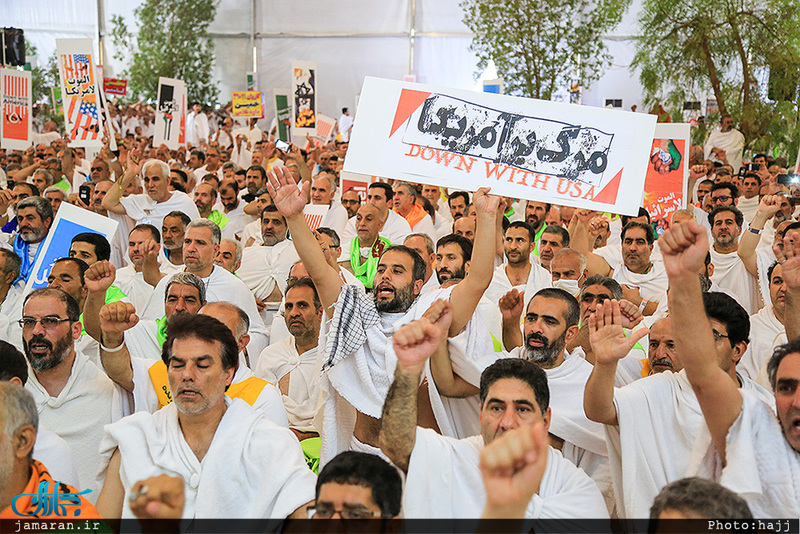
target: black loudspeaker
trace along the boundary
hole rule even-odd
[[[10,28],[2,28],[0,31],[2,34],[2,42],[4,43],[3,54],[3,61],[6,66],[24,66],[26,57],[25,48],[24,32],[22,29]]]

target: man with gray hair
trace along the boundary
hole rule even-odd
[[[54,179],[52,175],[48,170],[44,169],[37,169],[33,174],[31,181],[37,188],[41,195],[47,187],[54,185]]]
[[[18,231],[13,242],[13,251],[21,258],[20,276],[27,282],[32,270],[41,245],[48,233],[53,220],[53,210],[49,201],[39,196],[24,198],[17,204],[16,213]]]
[[[223,239],[220,244],[220,249],[214,260],[215,265],[221,266],[233,274],[240,268],[243,251],[241,244],[238,241],[230,239]]]
[[[170,175],[170,170],[168,165],[162,161],[155,159],[148,160],[142,164],[142,153],[138,150],[132,150],[129,159],[129,164],[121,180],[108,191],[102,202],[103,209],[118,215],[127,215],[135,221],[137,225],[144,223],[151,224],[157,228],[161,228],[164,217],[173,210],[178,210],[183,212],[192,219],[200,218],[199,210],[188,194],[177,191],[169,191]],[[141,172],[146,193],[122,196],[127,187],[136,179]]]
[[[45,198],[50,202],[53,210],[54,216],[60,207],[61,203],[67,200],[67,196],[65,191],[59,187],[55,186],[48,186],[44,191],[42,195]]]
[[[328,205],[329,207],[321,223],[321,226],[331,228],[340,234],[344,231],[348,221],[348,214],[346,209],[335,198],[336,186],[335,175],[324,171],[317,174],[312,183],[310,192],[311,202],[312,205]]]
[[[52,478],[45,465],[33,458],[33,452],[39,428],[39,418],[36,404],[31,394],[17,383],[0,380],[0,449],[2,453],[0,475],[0,517],[5,519],[34,517],[38,519],[96,519],[100,517],[92,503],[76,488]],[[65,496],[70,493],[71,504],[56,506],[47,511],[46,506],[35,498],[41,485],[49,486],[58,483],[58,492]],[[27,495],[19,498],[20,493]]]
[[[97,444],[102,437],[104,426],[126,415],[128,411],[127,398],[100,369],[74,346],[81,333],[78,303],[68,294],[59,289],[44,288],[35,290],[26,297],[20,324],[22,331],[24,352],[32,371],[25,387],[34,397],[42,426],[62,437],[72,449],[81,487],[94,489],[98,463],[100,458]]]
[[[426,212],[424,208],[416,203],[418,194],[414,185],[406,182],[396,183],[393,189],[394,193],[393,198],[394,211],[406,219],[411,228],[411,233],[424,233],[429,235],[433,239],[437,238],[436,230],[431,216]]]
[[[187,226],[184,238],[183,252],[184,272],[195,274],[205,283],[207,300],[211,302],[218,301],[225,301],[235,305],[244,310],[250,319],[250,331],[252,354],[259,354],[268,343],[267,331],[260,315],[253,295],[242,280],[218,265],[213,264],[218,252],[221,239],[221,231],[215,223],[207,219],[195,219]],[[157,285],[145,309],[140,311],[143,319],[153,320],[163,317],[165,313],[164,302],[168,280],[165,276]]]

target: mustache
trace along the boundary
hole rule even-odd
[[[535,332],[530,334],[526,337],[526,345],[530,345],[531,341],[541,341],[545,346],[549,346],[549,340],[543,335]]]
[[[650,367],[661,366],[667,367],[671,368],[675,368],[671,360],[667,358],[658,358],[660,359],[655,359]]]
[[[42,335],[40,334],[38,335],[34,335],[27,343],[28,347],[34,344],[42,344],[47,346],[48,350],[53,350],[53,344]]]

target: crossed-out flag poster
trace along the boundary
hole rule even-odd
[[[157,147],[164,143],[170,150],[176,150],[185,140],[186,92],[185,83],[181,80],[159,77],[159,82],[153,146]]]
[[[277,123],[277,130],[278,138],[285,142],[291,142],[291,132],[293,119],[292,112],[292,102],[289,89],[273,89],[274,99],[274,104]]]
[[[67,203],[63,202],[60,207],[46,238],[41,245],[25,289],[25,294],[35,289],[47,286],[47,279],[54,263],[57,259],[67,257],[73,236],[83,232],[91,232],[103,235],[111,242],[116,231],[118,223],[114,220]]]
[[[102,147],[102,122],[95,66],[93,56],[92,39],[56,39],[58,62],[63,99],[65,126],[70,146],[95,147]]]
[[[690,145],[690,124],[674,124],[660,123],[656,125],[645,182],[643,207],[647,209],[659,235],[669,228],[672,214],[679,209],[686,207],[688,167],[687,149]]]
[[[292,66],[293,123],[292,127],[293,135],[303,137],[307,134],[316,135],[317,111],[316,62],[294,61]]]
[[[29,147],[32,142],[31,120],[32,112],[31,72],[4,69],[0,69],[0,99],[2,107],[2,114],[0,146],[6,149],[23,150]]]
[[[473,191],[481,187],[491,187],[494,194],[635,216],[641,203],[648,161],[656,120],[656,116],[539,100],[438,87],[367,77],[362,88],[358,112],[344,166],[344,171]]]
[[[260,118],[264,118],[264,109],[262,99],[262,93],[259,91],[232,91],[232,116],[237,117]]]
[[[367,202],[367,193],[369,185],[377,180],[377,177],[373,176],[366,176],[343,171],[340,173],[341,187],[337,188],[337,196],[340,201],[341,197],[341,193],[342,193],[351,189],[359,195],[362,203]]]
[[[303,213],[307,223],[311,230],[314,231],[319,228],[329,208],[329,205],[317,205],[309,204],[304,207]]]
[[[329,141],[337,123],[336,119],[321,114],[317,114],[316,121],[316,129],[315,138],[324,144]]]

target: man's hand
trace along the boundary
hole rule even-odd
[[[138,482],[132,487],[132,492],[129,496],[129,502],[131,510],[138,519],[181,519],[185,503],[184,480],[180,477],[171,477],[163,474],[156,477],[152,477]]]
[[[449,302],[437,300],[421,319],[412,322],[401,327],[393,336],[394,349],[398,359],[398,365],[402,366],[406,371],[418,374],[422,372],[426,361],[435,351],[442,340],[442,336],[446,336],[448,328],[443,326],[449,316],[451,320],[453,315],[449,311]],[[431,320],[435,317],[436,321]]]
[[[589,317],[589,333],[591,346],[597,363],[604,364],[614,364],[626,356],[637,342],[650,331],[646,327],[633,332],[630,336],[626,337],[623,330],[623,321],[619,303],[614,299],[598,304],[595,313]]]
[[[143,256],[144,262],[154,263],[158,263],[158,256],[160,248],[160,245],[152,239],[146,239],[140,247]]]
[[[127,164],[126,173],[135,176],[140,175],[142,167],[145,160],[143,157],[141,150],[137,148],[132,150],[128,156]]]
[[[301,214],[306,205],[311,182],[304,182],[299,189],[290,171],[286,167],[282,166],[268,172],[268,182],[267,187],[270,195],[276,207],[282,215],[286,218]]]
[[[705,259],[709,249],[707,233],[704,227],[691,220],[679,225],[674,225],[664,233],[659,240],[659,244],[668,276],[670,280],[682,277],[695,277],[705,268]]]
[[[547,431],[542,421],[532,425],[524,425],[510,431],[490,443],[481,450],[479,464],[487,497],[486,506],[483,514],[483,518],[522,518],[530,501],[538,491],[547,465],[548,451]]]
[[[794,230],[789,232],[785,235],[783,240],[784,246],[782,251],[777,245],[773,249],[778,260],[782,262],[782,277],[789,290],[793,290],[800,289],[800,231]]]
[[[639,288],[634,286],[630,286],[626,284],[621,284],[623,295],[623,299],[633,303],[641,303],[644,297],[641,297]]]
[[[13,194],[11,190],[7,189],[2,189],[0,192],[0,216],[5,215],[10,205],[13,201]]]
[[[102,260],[93,264],[86,272],[84,276],[86,288],[90,292],[100,292],[105,293],[113,283],[115,279],[115,268],[112,263],[106,260]]]
[[[765,222],[774,217],[776,213],[780,210],[780,206],[779,197],[776,195],[766,195],[760,200],[757,213]]]
[[[485,213],[493,216],[501,212],[499,210],[500,197],[495,195],[489,195],[490,188],[479,188],[473,195],[473,203],[478,213]]]
[[[636,327],[643,319],[644,315],[638,306],[627,300],[624,299],[619,301],[622,323],[623,328],[632,329]]]
[[[524,304],[524,291],[520,293],[517,289],[513,289],[508,292],[500,299],[498,304],[503,320],[516,320],[518,323],[521,316]]]
[[[105,305],[101,308],[99,317],[101,328],[103,334],[120,334],[135,326],[139,320],[135,308],[131,303],[121,301],[117,301]]]

